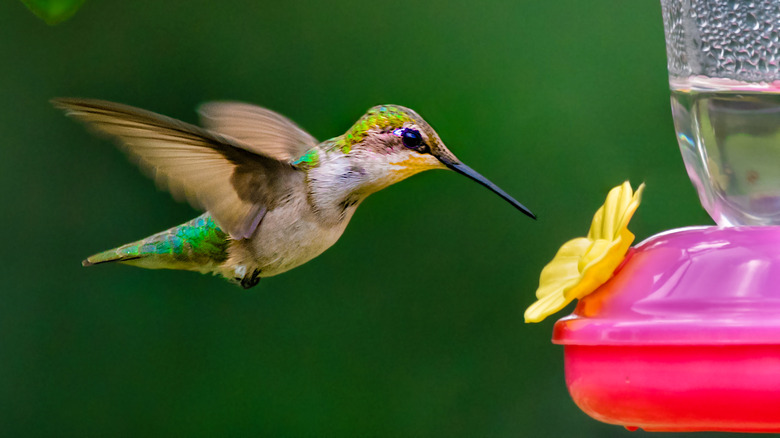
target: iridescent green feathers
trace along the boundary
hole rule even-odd
[[[432,137],[436,136],[432,129],[418,114],[411,109],[396,105],[380,105],[371,108],[343,135],[327,140],[318,146],[308,150],[296,159],[291,161],[292,165],[302,170],[308,170],[320,164],[320,150],[331,151],[337,150],[344,154],[350,153],[356,145],[364,141],[372,131],[390,131],[402,127],[406,124],[412,124],[421,128]]]
[[[431,154],[437,158],[452,161],[458,161],[445,146],[436,132],[424,119],[411,109],[398,105],[381,105],[370,108],[343,136],[328,141],[345,153],[349,153],[357,145],[365,141],[372,132],[389,132],[399,128],[408,127],[413,127],[422,134]]]
[[[210,215],[206,213],[184,224],[131,243],[92,256],[82,262],[83,266],[89,266],[109,262],[118,262],[153,269],[180,269],[204,272],[211,272],[213,268],[227,259],[228,235],[217,226]]]
[[[348,153],[355,144],[362,142],[371,130],[385,130],[402,127],[404,123],[425,123],[419,115],[410,109],[394,105],[382,105],[373,107],[366,112],[347,132],[340,143],[340,147],[344,153]]]
[[[292,162],[291,164],[297,168],[303,170],[308,170],[315,167],[319,165],[320,159],[319,154],[319,150],[315,148],[308,151],[300,157]]]

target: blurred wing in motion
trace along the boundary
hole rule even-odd
[[[131,156],[137,159],[140,166],[177,199],[185,199],[194,207],[208,210],[219,225],[235,239],[250,238],[266,212],[275,208],[279,200],[289,195],[297,178],[303,177],[299,172],[287,163],[253,150],[249,150],[241,143],[213,132],[161,115],[129,106],[97,100],[67,98],[52,100],[55,107],[65,110],[66,114],[84,122],[97,131],[117,138]]]
[[[199,110],[202,125],[210,130],[235,139],[244,145],[248,150],[286,162],[291,162],[301,156],[307,151],[317,145],[317,140],[289,119],[273,111],[253,105],[239,102],[209,102],[201,106]]]

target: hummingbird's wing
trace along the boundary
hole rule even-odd
[[[201,124],[208,129],[233,138],[246,145],[249,150],[287,162],[293,161],[318,144],[317,140],[289,119],[273,111],[254,105],[237,102],[209,102],[200,106]]]
[[[178,199],[186,199],[192,206],[209,211],[220,227],[236,239],[249,238],[266,212],[275,208],[280,201],[291,193],[302,174],[288,163],[244,149],[243,144],[193,125],[151,112],[128,106],[99,100],[69,98],[52,100],[54,105],[74,117],[86,123],[99,132],[118,138],[130,155],[138,160],[141,167],[148,171],[158,184],[170,191]]]

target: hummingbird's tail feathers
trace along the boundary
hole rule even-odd
[[[184,224],[153,235],[141,240],[129,243],[91,256],[82,262],[82,266],[90,266],[111,262],[116,262],[151,269],[177,269],[204,272],[212,272],[214,268],[227,259],[227,250],[229,242],[229,236],[217,226],[210,215],[206,213]]]
[[[111,262],[125,262],[141,258],[141,256],[123,256],[118,253],[118,250],[123,247],[118,248],[106,251],[93,255],[82,261],[82,266],[87,267],[99,264]]]

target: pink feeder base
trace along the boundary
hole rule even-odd
[[[622,425],[630,429],[639,428],[649,431],[695,431],[780,432],[780,346],[588,346],[566,345],[565,350],[565,366],[566,380],[571,396],[580,409],[595,419],[608,423]]]
[[[566,381],[575,403],[587,414],[601,421],[651,431],[695,431],[780,432],[780,227],[749,227],[733,228],[699,227],[671,231],[654,236],[633,248],[610,280],[580,301],[573,314],[558,321],[554,326],[553,343],[564,345]]]

